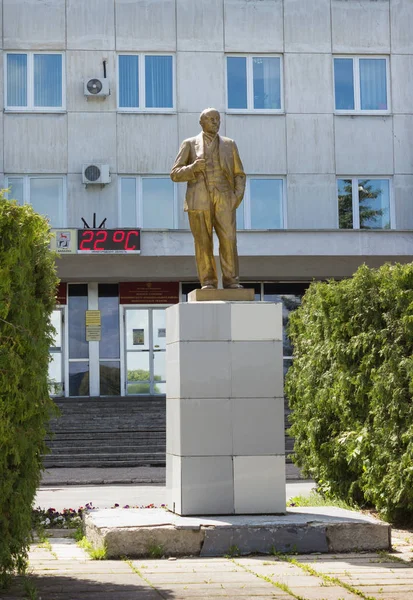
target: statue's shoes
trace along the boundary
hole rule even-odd
[[[224,289],[243,289],[243,286],[241,284],[235,283],[224,287],[226,288]]]
[[[203,288],[200,289],[215,289],[217,288],[213,285],[211,284],[207,284],[201,287]]]

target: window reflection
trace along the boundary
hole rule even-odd
[[[120,395],[120,361],[100,361],[100,395],[105,396]]]
[[[83,361],[79,362],[69,362],[69,396],[73,397],[80,396],[89,396],[89,365],[88,361]]]
[[[233,109],[247,109],[247,85],[246,62],[246,57],[227,57],[227,84],[228,104],[228,108]]]
[[[369,180],[359,180],[358,184],[359,200],[360,224],[360,228],[365,229],[390,229],[390,205],[389,180],[381,180],[377,179]]]
[[[143,211],[143,227],[148,228],[174,228],[174,185],[170,178],[152,178],[148,177],[142,179]]]
[[[253,57],[253,76],[254,98],[254,109],[281,109],[280,86],[280,58],[274,57]]]
[[[117,284],[98,284],[98,306],[101,313],[101,340],[99,344],[100,359],[115,358],[120,358],[120,344],[119,321],[119,293]]]
[[[89,346],[86,340],[86,330],[85,313],[88,307],[88,288],[87,284],[69,284],[69,291],[68,315],[69,325],[69,359],[85,358],[89,358]]]
[[[250,186],[251,220],[251,227],[254,229],[281,229],[283,226],[283,200],[282,195],[283,181],[275,179],[263,179],[250,179]]]

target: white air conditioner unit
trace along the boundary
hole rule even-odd
[[[105,78],[91,77],[84,80],[84,95],[90,97],[104,97],[110,94],[109,84],[109,80]]]
[[[103,185],[111,182],[111,179],[109,169],[109,165],[105,164],[83,164],[82,171],[82,182],[87,185],[92,184],[99,184]]]

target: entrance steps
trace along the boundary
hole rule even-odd
[[[53,436],[48,442],[51,453],[44,457],[45,468],[60,467],[113,467],[136,466],[163,466],[165,462],[166,440],[166,419],[165,396],[131,396],[127,397],[98,397],[55,399],[62,415],[52,420],[51,425]]]
[[[47,441],[51,452],[43,458],[45,468],[62,467],[124,467],[165,466],[166,440],[166,396],[149,396],[62,398],[56,398],[55,402],[61,411],[61,417],[51,420],[52,438]],[[285,441],[286,457],[293,452],[293,440],[286,435]],[[286,424],[289,412],[286,406],[285,416]],[[287,463],[292,461],[287,458]]]

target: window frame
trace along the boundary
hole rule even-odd
[[[279,231],[287,229],[287,194],[286,177],[282,176],[272,175],[268,176],[264,175],[248,175],[246,179],[246,184],[244,198],[241,204],[243,206],[244,220],[244,228],[240,229],[237,225],[237,231],[243,232],[244,231]],[[282,227],[277,229],[271,228],[263,229],[251,228],[251,196],[250,181],[256,179],[273,180],[282,181]]]
[[[171,230],[175,230],[179,229],[178,192],[177,184],[173,181],[173,201],[174,205],[173,210],[173,228],[167,228],[163,227],[155,228],[152,227],[148,228],[143,224],[143,179],[165,179],[170,180],[170,176],[163,174],[150,174],[146,175],[126,174],[118,175],[118,226],[123,228],[122,221],[121,207],[122,193],[122,179],[135,179],[136,191],[136,195],[135,202],[137,222],[131,226],[140,228],[143,230],[154,230],[158,231]]]
[[[168,114],[176,112],[176,57],[174,53],[170,52],[117,52],[116,82],[117,90],[117,111],[124,113],[166,113]],[[147,107],[142,104],[146,104],[145,59],[146,56],[170,56],[172,59],[172,107]],[[138,83],[139,107],[123,107],[119,105],[120,97],[120,77],[119,60],[120,56],[138,56]]]
[[[396,229],[396,216],[394,198],[393,181],[393,177],[388,175],[384,176],[375,175],[373,176],[358,176],[336,175],[336,197],[337,219],[337,228],[341,231],[354,231],[354,230],[371,232],[372,231],[381,231],[379,232],[394,230]],[[389,206],[390,228],[376,228],[366,229],[360,227],[359,196],[359,189],[358,188],[360,180],[387,180],[389,183]],[[339,219],[338,184],[339,180],[351,180],[352,184],[352,199],[353,225],[352,229],[348,229],[340,228]]]
[[[391,114],[391,100],[390,87],[391,83],[390,74],[390,55],[365,54],[367,55],[360,54],[354,55],[334,54],[332,63],[333,75],[333,87],[334,109],[334,114],[340,115],[384,115]],[[387,109],[367,110],[361,109],[360,73],[360,59],[385,59],[386,63],[386,93]],[[335,59],[352,59],[353,63],[353,79],[354,101],[354,109],[336,109]]]
[[[226,113],[231,114],[285,114],[284,103],[284,82],[283,59],[283,54],[271,53],[267,54],[259,53],[254,54],[250,53],[246,54],[242,53],[225,53],[225,91]],[[253,68],[253,58],[280,58],[280,109],[254,109],[254,91]],[[232,57],[239,58],[246,58],[247,108],[236,109],[228,107],[228,63],[227,59]]]
[[[66,112],[66,55],[64,51],[55,51],[51,50],[45,51],[29,50],[21,50],[7,51],[4,51],[4,111],[7,112],[56,113]],[[34,105],[34,54],[45,55],[60,55],[62,59],[62,87],[61,91],[62,95],[62,105],[58,107],[38,106]],[[7,81],[8,77],[8,55],[20,55],[24,53],[27,57],[27,106],[9,106],[7,101],[8,89]]]
[[[9,179],[23,179],[23,205],[29,204],[28,205],[32,206],[30,191],[30,181],[33,179],[62,179],[62,204],[61,208],[62,212],[62,224],[54,224],[49,221],[51,229],[59,229],[67,227],[67,179],[66,175],[60,174],[31,174],[23,173],[11,174],[9,173],[4,175],[5,187],[7,190],[9,186]]]

